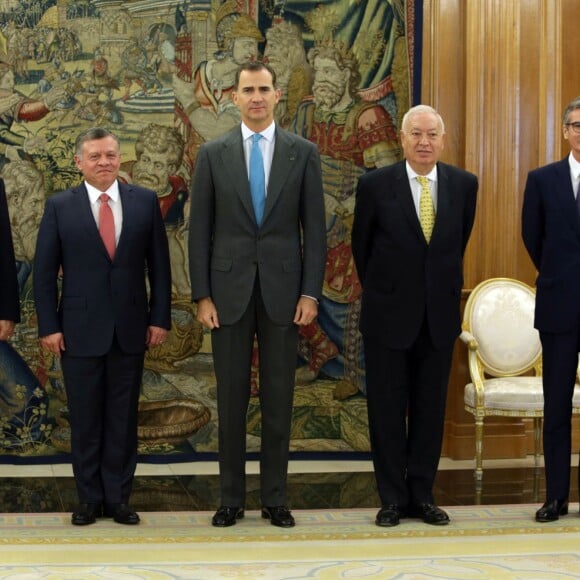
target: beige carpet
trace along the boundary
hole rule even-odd
[[[142,512],[142,524],[134,527],[119,526],[110,520],[99,520],[97,524],[83,528],[70,526],[70,514],[0,514],[0,578],[28,580],[157,579],[203,580],[224,579],[265,580],[367,578],[411,580],[420,579],[507,579],[544,580],[580,577],[580,518],[577,505],[572,506],[571,514],[557,522],[540,525],[532,521],[536,505],[478,506],[448,508],[453,523],[444,527],[428,526],[417,520],[405,520],[396,528],[381,529],[373,525],[375,510],[364,509],[295,511],[297,526],[289,530],[275,528],[259,517],[259,512],[250,512],[235,526],[223,530],[210,527],[210,512]]]

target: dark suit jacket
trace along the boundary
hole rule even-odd
[[[537,288],[535,319],[535,325],[539,330],[552,333],[565,332],[577,324],[580,316],[580,222],[574,196],[568,158],[529,172],[526,184],[522,215],[522,237],[527,250],[539,273],[536,284]]]
[[[20,322],[20,310],[19,293],[14,252],[8,209],[4,186],[4,182],[0,178],[0,320],[7,320],[16,322]]]
[[[196,162],[192,190],[189,252],[192,298],[211,297],[216,306],[220,323],[228,325],[238,321],[246,309],[253,291],[256,272],[259,272],[262,296],[270,319],[281,325],[292,324],[298,298],[302,294],[318,298],[322,288],[326,250],[321,172],[318,152],[313,144],[276,126],[276,140],[263,219],[260,229],[256,224],[244,157],[241,128],[237,127],[223,136],[202,146]]]
[[[119,183],[123,215],[121,235],[113,262],[109,257],[98,231],[84,184],[51,196],[47,201],[38,236],[34,267],[34,293],[40,337],[63,331],[67,353],[73,356],[101,356],[109,350],[115,332],[122,351],[129,353],[139,353],[145,350],[146,330],[149,325],[170,329],[171,279],[167,238],[155,192],[138,187]],[[63,276],[60,300],[57,279],[61,266]],[[146,286],[146,277],[150,285],[149,298]]]
[[[370,172],[359,179],[352,237],[354,259],[363,288],[360,329],[365,336],[381,335],[392,349],[408,348],[417,337],[426,313],[433,342],[436,347],[441,347],[454,341],[460,332],[460,300],[463,283],[462,260],[474,221],[478,183],[476,175],[443,163],[437,163],[438,181],[438,197],[436,219],[430,244],[424,238],[413,201],[404,161]]]

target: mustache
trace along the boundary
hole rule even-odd
[[[315,81],[313,84],[313,89],[327,89],[332,90],[336,92],[341,92],[342,90],[342,86],[332,82],[333,81],[326,80],[322,80],[324,81]]]

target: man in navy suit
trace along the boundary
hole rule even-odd
[[[535,327],[539,330],[543,354],[543,383],[544,405],[543,434],[546,486],[546,501],[536,513],[536,522],[551,522],[568,513],[568,500],[570,481],[572,401],[580,348],[580,97],[576,97],[566,108],[563,118],[563,136],[570,143],[571,153],[564,159],[529,172],[525,189],[522,216],[522,234],[524,243],[531,258],[538,271],[535,317]]]
[[[4,182],[0,179],[0,295],[0,341],[8,340],[14,332],[15,323],[20,322],[20,311],[19,292],[13,243],[6,197],[4,186]]]
[[[274,71],[262,62],[250,62],[237,69],[233,98],[241,113],[242,125],[201,147],[196,163],[192,187],[189,250],[192,296],[198,306],[198,320],[212,331],[212,345],[217,386],[221,504],[212,520],[214,526],[231,526],[244,515],[245,491],[246,419],[250,393],[250,376],[253,340],[257,334],[260,357],[260,403],[262,415],[262,432],[260,461],[262,516],[275,526],[290,527],[296,522],[286,504],[286,485],[299,326],[310,324],[316,318],[322,286],[326,252],[324,207],[320,161],[316,147],[307,140],[282,130],[274,121],[274,110],[280,96]],[[249,182],[252,143],[255,138],[261,151],[259,169],[265,181],[254,207]]]
[[[377,484],[382,506],[374,522],[380,526],[397,526],[403,516],[419,517],[427,524],[444,525],[449,522],[448,515],[434,503],[432,489],[441,452],[447,388],[454,342],[460,332],[460,300],[463,283],[462,260],[474,221],[478,183],[476,175],[437,161],[444,148],[444,122],[432,107],[420,105],[409,110],[404,117],[400,134],[405,160],[371,172],[359,178],[352,236],[354,258],[363,289],[360,327],[364,341],[370,438]]]
[[[71,517],[74,525],[90,524],[103,514],[121,524],[138,524],[139,516],[128,504],[137,458],[137,425],[138,401],[146,348],[159,346],[165,339],[170,325],[171,279],[167,239],[155,191],[119,182],[120,144],[116,136],[103,128],[92,128],[78,136],[75,148],[75,162],[84,177],[84,183],[48,198],[38,234],[34,267],[34,292],[41,346],[60,358],[67,395],[70,422],[73,468],[80,504]],[[99,230],[107,220],[112,242],[107,246]],[[110,207],[113,223],[105,217],[103,203]],[[57,281],[62,272],[60,297]]]

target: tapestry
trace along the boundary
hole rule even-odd
[[[0,460],[54,460],[70,452],[70,434],[65,391],[58,359],[39,349],[32,286],[36,234],[47,197],[82,180],[73,162],[75,136],[92,126],[104,126],[121,138],[121,180],[156,190],[169,241],[172,273],[172,328],[166,343],[147,353],[139,413],[139,451],[142,456],[196,457],[217,452],[216,397],[209,335],[196,320],[196,306],[191,302],[187,250],[190,183],[200,145],[239,124],[240,115],[231,98],[236,67],[244,60],[262,59],[274,68],[282,95],[276,110],[277,123],[317,144],[322,160],[328,248],[323,290],[318,319],[300,331],[291,451],[368,451],[364,365],[359,325],[361,287],[352,258],[350,239],[357,179],[363,172],[397,161],[401,156],[397,136],[401,118],[412,103],[420,57],[417,31],[421,1],[403,0],[0,0],[0,171],[7,193],[21,294],[22,320],[10,342],[0,342]],[[249,387],[252,395],[248,412],[248,451],[259,451],[259,352],[255,349]]]

